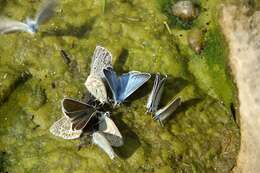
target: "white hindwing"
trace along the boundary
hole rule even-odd
[[[102,104],[107,102],[107,94],[105,85],[102,79],[99,77],[91,75],[89,75],[85,83],[85,85],[89,92],[98,100],[102,103]]]
[[[65,116],[62,117],[62,118],[55,122],[54,123],[50,128],[50,132],[54,135],[60,137],[64,139],[74,139],[79,138],[82,133],[82,130],[72,130],[72,124],[69,118]]]

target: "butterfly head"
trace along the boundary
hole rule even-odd
[[[117,108],[120,107],[120,106],[122,102],[117,102],[115,101],[113,105],[113,108]]]
[[[106,117],[110,117],[110,112],[106,111],[108,112],[103,112],[99,111],[101,112],[97,111],[99,113],[98,120],[99,118],[99,123],[104,120],[105,120]]]

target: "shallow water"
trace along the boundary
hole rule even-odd
[[[17,33],[0,36],[0,172],[18,173],[27,172],[144,172],[229,172],[235,163],[240,141],[239,129],[232,111],[236,107],[235,88],[228,73],[227,60],[227,46],[219,27],[217,9],[220,1],[215,0],[209,2],[205,0],[195,1],[200,4],[200,16],[191,23],[185,24],[169,14],[169,0],[155,0],[151,1],[139,0],[83,0],[77,1],[65,0],[60,3],[54,18],[40,28],[40,32],[33,37],[26,33]],[[53,122],[62,117],[60,103],[61,99],[66,96],[81,99],[85,91],[84,82],[89,73],[89,66],[94,49],[96,45],[101,45],[109,49],[113,55],[114,69],[120,73],[136,70],[154,73],[158,72],[169,75],[169,79],[166,83],[161,105],[166,105],[174,96],[180,96],[184,99],[182,105],[163,128],[149,116],[145,114],[145,105],[149,92],[152,87],[153,81],[151,80],[133,95],[119,108],[112,112],[112,117],[124,137],[125,145],[115,150],[120,157],[112,162],[107,155],[96,146],[90,145],[78,151],[77,146],[79,140],[66,141],[50,135],[49,128]],[[0,0],[2,14],[20,20],[34,14],[41,2],[16,0],[10,2]],[[186,37],[189,30],[194,28],[205,29],[205,48],[199,56],[189,48]],[[72,61],[68,66],[60,56],[61,48],[68,52]],[[170,25],[172,35],[165,27],[164,21]]]

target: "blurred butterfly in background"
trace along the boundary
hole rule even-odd
[[[27,18],[25,22],[21,22],[13,20],[3,16],[0,17],[0,33],[3,34],[13,32],[21,32],[19,31],[27,32],[33,35],[38,31],[38,26],[46,22],[53,16],[55,8],[57,5],[57,0],[46,0],[42,5],[40,9],[37,13],[35,19],[33,19]]]
[[[146,106],[147,110],[147,112],[151,113],[155,113],[157,111],[158,107],[158,106],[160,102],[164,87],[167,77],[168,76],[162,77],[158,72],[155,77],[154,84],[153,83],[153,88],[148,98]]]
[[[112,55],[108,50],[103,47],[99,46],[96,46],[92,59],[90,74],[87,79],[85,83],[85,85],[89,92],[102,104],[108,102],[107,94],[105,85],[104,80],[104,78],[103,69],[108,68],[112,68]]]
[[[117,156],[114,151],[112,147],[119,147],[123,145],[123,139],[121,134],[113,121],[110,117],[108,112],[104,112],[106,113],[102,113],[100,117],[99,115],[99,121],[98,130],[93,133],[92,136],[92,142],[98,146],[112,159],[113,159]]]
[[[114,101],[114,104],[117,105],[121,103],[134,92],[150,79],[151,75],[148,73],[144,73],[136,71],[131,71],[127,73],[123,74],[119,77],[116,75],[115,70],[114,72],[112,68],[107,68],[103,70],[105,77],[106,80],[112,92]]]

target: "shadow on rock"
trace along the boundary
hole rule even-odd
[[[119,56],[116,60],[114,64],[114,68],[117,73],[120,74],[125,72],[124,70],[124,66],[127,60],[129,53],[128,49],[123,48]]]
[[[67,29],[59,29],[51,31],[45,32],[42,33],[42,36],[74,36],[78,38],[80,38],[87,35],[92,29],[92,27],[95,21],[95,18],[91,18],[93,19],[89,20],[82,25],[78,27],[74,26],[70,24],[66,24],[69,25],[65,28]]]
[[[119,119],[120,115],[116,115],[113,117],[117,117],[119,118],[115,119],[114,120],[122,135],[123,136],[124,144],[123,146],[118,148],[114,148],[117,154],[120,158],[125,159],[129,158],[137,149],[141,145],[138,137],[135,132],[132,131],[130,127],[129,128],[127,124],[125,124],[120,118]]]
[[[161,104],[158,106],[160,107],[167,104],[168,103],[182,90],[189,84],[189,81],[188,81],[184,79],[179,77],[175,78],[170,75],[168,75],[164,88],[164,91],[162,97]]]
[[[181,112],[184,112],[189,108],[196,105],[204,99],[200,98],[193,98],[195,99],[191,99],[186,101],[182,103],[181,104],[176,110],[174,113],[175,114],[177,114]]]
[[[196,105],[204,99],[200,98],[193,98],[195,99],[191,99],[181,103],[181,105],[173,112],[171,116],[170,115],[165,123],[166,127],[168,123],[167,124],[167,120],[168,122],[172,120],[173,119],[175,119],[179,114],[180,116],[183,115],[179,113],[185,112],[188,108],[189,108]],[[170,129],[169,130],[170,132]]]

